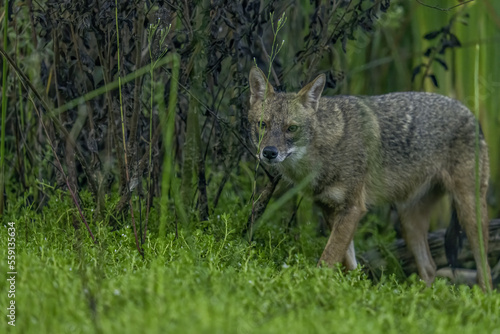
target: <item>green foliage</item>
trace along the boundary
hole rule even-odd
[[[316,268],[316,260],[325,241],[317,238],[311,226],[300,226],[290,233],[279,233],[274,224],[263,224],[258,230],[255,243],[249,244],[238,234],[247,217],[239,212],[217,216],[202,225],[193,224],[179,229],[177,238],[173,230],[161,237],[155,232],[150,233],[144,248],[145,260],[135,251],[134,236],[130,225],[116,231],[95,221],[92,225],[99,243],[93,244],[85,232],[72,227],[71,213],[73,206],[66,196],[54,196],[39,214],[30,209],[8,220],[16,222],[17,235],[16,330],[23,333],[131,333],[136,332],[159,333],[173,332],[192,333],[306,333],[402,333],[492,333],[500,327],[500,297],[497,292],[485,294],[476,287],[450,286],[440,279],[429,289],[414,275],[407,280],[395,279],[393,275],[384,275],[376,285],[359,270],[344,274],[339,269]],[[0,236],[1,257],[6,258],[6,228],[2,226]],[[0,261],[0,272],[7,272],[6,261]],[[158,225],[157,216],[151,215],[151,225]],[[0,303],[5,306],[6,294],[1,294]],[[5,292],[6,280],[1,280],[0,287]],[[3,321],[0,330],[5,331],[8,325]],[[302,236],[298,241],[293,236],[297,232]]]

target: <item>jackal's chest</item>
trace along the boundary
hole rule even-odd
[[[314,188],[317,181],[320,177],[319,168],[319,164],[314,165],[309,161],[305,158],[298,160],[286,161],[276,166],[278,170],[285,180],[297,186],[306,183],[303,185]]]
[[[346,194],[347,190],[343,184],[338,183],[322,188],[322,191],[318,192],[314,195],[314,200],[317,202],[322,203],[329,206],[335,206],[344,202],[346,198]]]

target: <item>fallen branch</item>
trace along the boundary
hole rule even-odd
[[[359,261],[365,267],[369,274],[375,277],[380,277],[384,268],[386,268],[394,263],[394,261],[398,261],[404,273],[408,275],[417,272],[416,264],[413,257],[407,248],[404,240],[399,239],[385,248],[380,247],[376,249],[372,249],[357,257]],[[475,278],[475,272],[468,269],[456,269],[454,273],[449,266],[445,253],[444,241],[445,229],[429,233],[428,238],[431,253],[438,269],[438,276],[449,277],[456,282],[474,283]],[[492,269],[492,275],[494,283],[498,284],[500,280],[500,264],[496,264],[500,255],[500,219],[493,219],[489,225],[489,236],[488,255]],[[458,255],[458,261],[463,264],[474,261],[467,239],[465,237],[463,246]]]
[[[270,178],[270,182],[266,184],[265,188],[263,189],[252,207],[252,211],[247,221],[247,225],[242,234],[243,237],[247,237],[250,242],[253,236],[253,230],[255,222],[261,217],[265,210],[282,176],[278,175]],[[251,199],[254,201],[254,198]]]

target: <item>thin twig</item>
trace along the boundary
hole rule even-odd
[[[132,191],[130,181],[129,166],[127,153],[127,149],[125,129],[125,120],[123,106],[121,85],[120,60],[119,28],[118,23],[118,7],[117,0],[115,0],[115,16],[117,47],[117,56],[118,78],[119,99],[120,107],[121,124],[122,134],[125,173],[126,177],[126,190],[123,196],[128,197],[129,206],[131,217],[136,246],[138,251],[140,255],[144,258],[144,253],[141,246],[139,245],[139,241],[137,231],[134,215],[132,201],[131,193]],[[136,85],[138,80],[136,76]]]
[[[255,222],[261,217],[265,210],[278,184],[281,179],[281,175],[278,174],[270,180],[271,182],[267,183],[265,187],[259,195],[257,200],[253,197],[251,198],[252,204],[252,211],[248,219],[246,227],[243,232],[243,237],[248,237],[248,240],[251,241],[253,237],[253,230]]]
[[[265,44],[262,38],[262,36],[259,36],[259,41],[260,39],[262,51],[267,59],[270,63],[271,71],[272,74],[274,79],[277,86],[280,86],[280,82],[276,73],[273,67],[272,66],[272,60],[267,51],[265,47]]]
[[[420,0],[415,0],[421,5],[430,8],[438,10],[447,12],[457,7],[464,5],[473,1],[475,0],[469,0],[450,7],[448,8],[443,8],[436,6],[428,5],[424,3]]]

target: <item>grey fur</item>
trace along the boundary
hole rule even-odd
[[[475,157],[476,120],[472,113],[458,101],[438,94],[414,92],[393,93],[379,96],[365,97],[348,96],[320,97],[326,80],[322,74],[297,93],[275,93],[260,69],[254,68],[250,73],[251,104],[248,116],[253,140],[258,147],[260,160],[277,168],[283,177],[297,184],[307,175],[314,173],[311,187],[315,200],[322,209],[332,230],[331,236],[319,262],[329,265],[342,261],[349,270],[356,267],[352,238],[358,222],[368,206],[386,203],[395,203],[402,221],[403,234],[409,248],[415,256],[420,276],[429,284],[434,280],[436,267],[431,257],[426,235],[429,224],[429,214],[433,205],[445,191],[451,193],[461,224],[470,240],[478,268],[478,283],[485,289],[484,278],[486,274],[490,281],[489,266],[486,273],[481,270],[475,206]],[[487,146],[481,133],[479,144],[479,170],[480,194],[484,243],[487,248],[487,218],[485,198],[489,174]],[[271,159],[264,157],[263,150],[276,147],[279,155]]]

